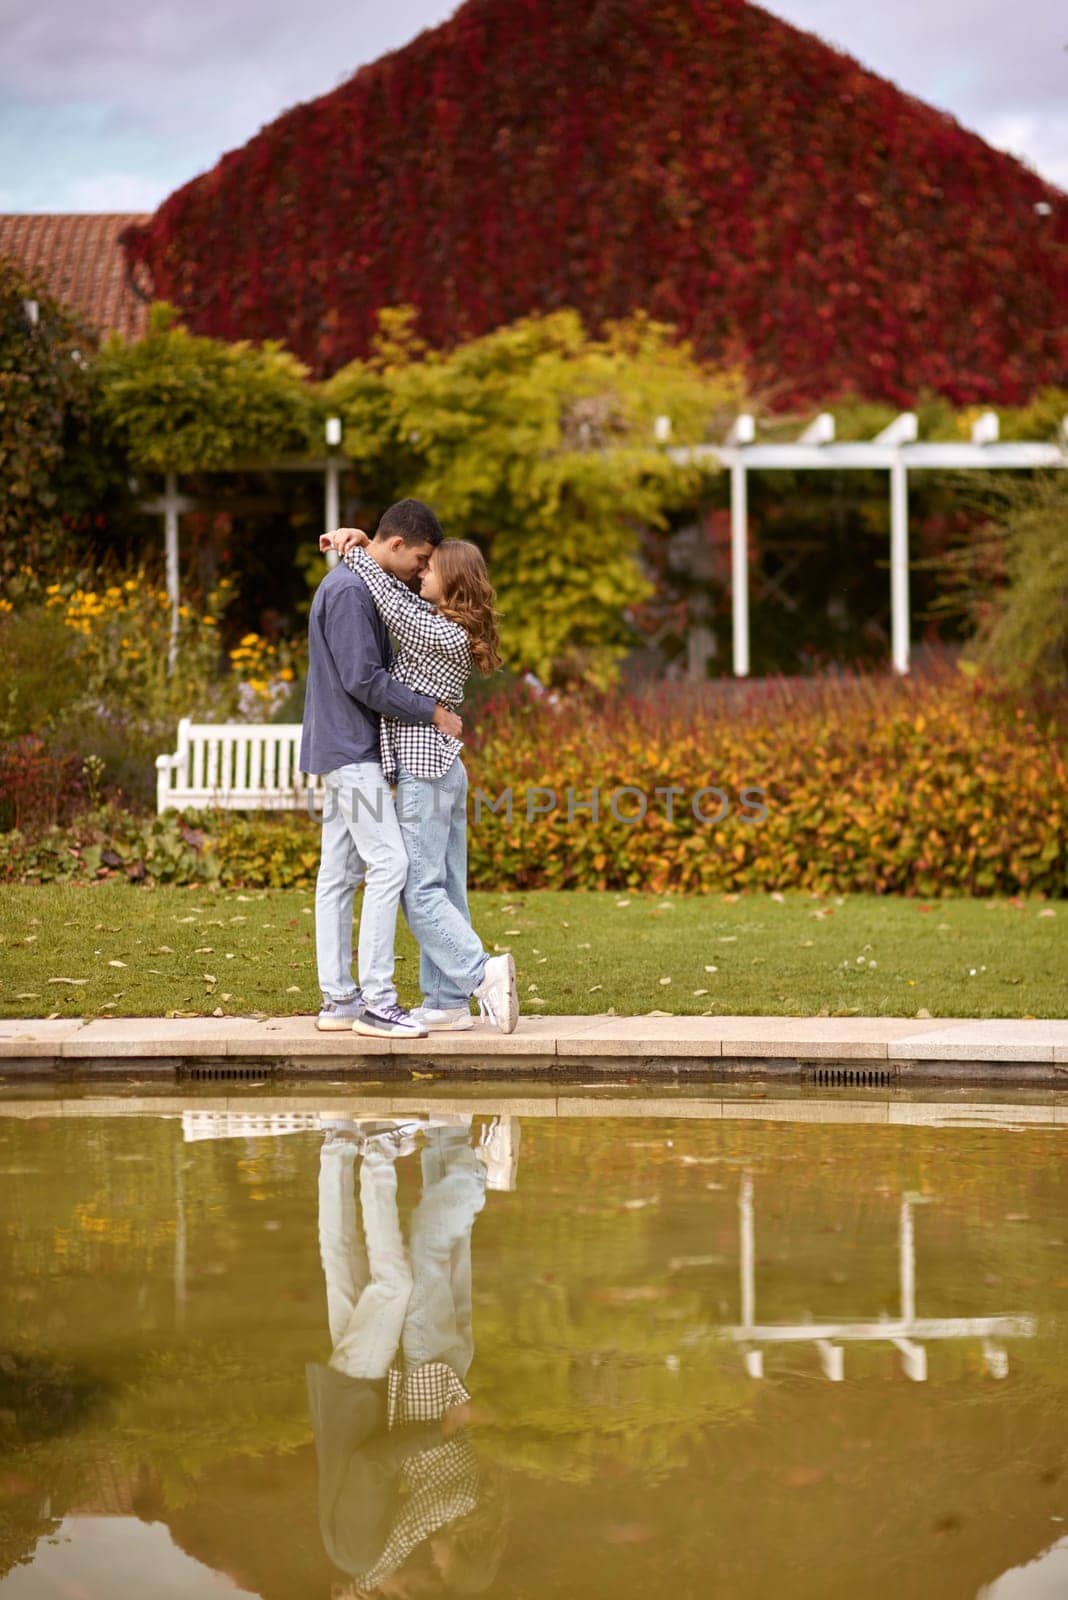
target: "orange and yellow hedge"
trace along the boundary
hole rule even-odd
[[[700,891],[803,888],[822,893],[854,891],[915,894],[1041,892],[1058,897],[1068,889],[1068,806],[1064,741],[1052,735],[1050,720],[975,679],[944,670],[929,681],[888,677],[664,690],[644,700],[622,694],[593,704],[516,700],[489,706],[467,760],[471,784],[469,873],[472,886]],[[630,827],[613,817],[608,796],[629,785],[649,798],[644,820]],[[731,807],[721,822],[705,825],[693,816],[692,797],[707,786],[720,786]],[[483,804],[476,822],[475,789],[495,799],[511,784],[514,799],[512,822]],[[763,789],[766,819],[743,822],[742,790]],[[528,821],[528,790],[554,790],[557,808],[538,816],[548,797],[535,792]],[[601,792],[600,817],[580,808],[596,786]],[[638,796],[620,796],[616,809],[633,814],[641,808]],[[711,795],[698,802],[705,815],[715,815],[720,802]],[[666,787],[682,789],[668,821]],[[568,820],[568,788],[576,803]]]
[[[1068,893],[1068,767],[1058,707],[1030,707],[977,678],[943,670],[936,677],[904,681],[890,676],[739,685],[671,686],[639,698],[622,692],[603,699],[533,699],[524,689],[492,700],[469,721],[478,728],[464,751],[469,774],[469,880],[474,889],[893,892],[930,898],[963,894]],[[271,816],[200,812],[180,819],[103,812],[31,839],[13,831],[0,837],[0,882],[127,877],[134,881],[314,889],[319,827],[305,812]],[[722,822],[703,824],[693,814],[692,797],[714,785],[725,791],[730,808]],[[612,791],[640,791],[648,803],[645,819],[633,826],[616,820],[611,808]],[[741,821],[742,790],[762,789],[766,818]],[[640,795],[616,796],[620,814],[634,814]],[[512,789],[511,821],[490,802]],[[589,811],[592,789],[600,790],[600,816]],[[706,794],[701,811],[713,817],[717,800]],[[678,789],[669,821],[665,789]]]

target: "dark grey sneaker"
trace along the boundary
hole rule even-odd
[[[361,995],[358,993],[353,999],[345,1001],[335,1001],[325,997],[315,1026],[321,1031],[351,1031],[354,1022],[364,1009]]]
[[[352,1031],[367,1037],[427,1038],[427,1029],[401,1006],[394,1004],[373,1010],[365,1005],[351,1024]]]

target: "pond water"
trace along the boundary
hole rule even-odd
[[[307,1096],[282,1113],[241,1106],[108,1116],[80,1107],[0,1105],[0,1600],[250,1594],[273,1600],[349,1595],[539,1597],[930,1600],[1051,1600],[1068,1595],[1068,1125],[890,1126],[817,1120],[801,1100],[796,1118],[703,1114],[692,1106],[658,1118],[590,1099],[579,1116],[488,1113],[473,1101],[378,1110],[331,1101],[330,1128]]]

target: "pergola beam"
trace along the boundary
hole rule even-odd
[[[1058,442],[1000,441],[998,414],[988,410],[975,419],[970,442],[919,442],[916,413],[903,412],[869,441],[836,441],[834,415],[822,411],[792,443],[756,443],[754,416],[744,412],[735,419],[723,443],[671,448],[665,454],[680,467],[713,463],[730,471],[732,650],[734,676],[746,677],[750,670],[748,555],[748,472],[752,470],[825,471],[875,470],[888,472],[890,479],[891,656],[894,669],[904,675],[910,668],[910,634],[908,519],[908,475],[909,471],[1024,470],[1068,468],[1068,417],[1062,420]]]

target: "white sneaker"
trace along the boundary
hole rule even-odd
[[[364,1156],[377,1153],[391,1160],[413,1154],[418,1147],[417,1136],[423,1125],[416,1121],[401,1121],[393,1126],[367,1135],[362,1143]]]
[[[422,1038],[427,1036],[427,1029],[413,1020],[411,1014],[398,1004],[393,1004],[374,1009],[364,1006],[351,1025],[352,1031],[366,1037],[379,1037]]]
[[[475,992],[482,1014],[502,1033],[509,1034],[514,1031],[518,1021],[519,1011],[514,960],[510,953],[488,957],[483,980]]]
[[[363,1131],[357,1122],[345,1118],[321,1115],[319,1121],[327,1142],[336,1145],[350,1144],[358,1148],[362,1145]]]
[[[508,1192],[515,1190],[518,1168],[520,1133],[520,1124],[518,1119],[510,1115],[505,1115],[495,1119],[483,1129],[476,1152],[487,1167],[487,1189]]]
[[[454,1008],[437,1008],[424,1004],[413,1009],[410,1013],[412,1020],[430,1032],[445,1031],[463,1031],[474,1026],[475,1020],[467,1005]]]

